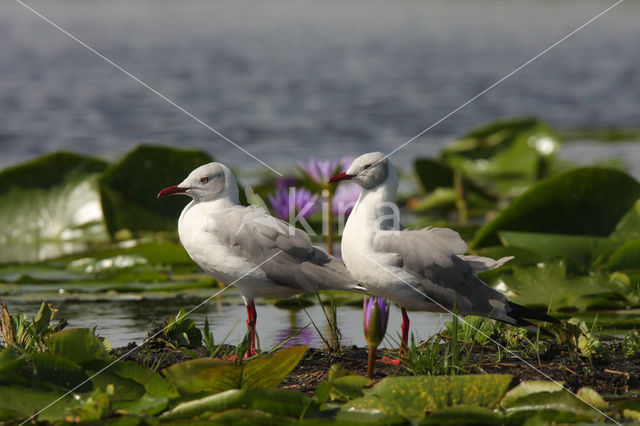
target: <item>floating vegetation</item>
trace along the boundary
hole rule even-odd
[[[300,309],[317,303],[325,314],[330,330],[325,340],[330,351],[299,346],[259,351],[257,356],[242,360],[248,342],[221,342],[205,318],[203,331],[182,310],[168,319],[161,328],[150,331],[143,345],[112,349],[108,341],[87,328],[68,328],[65,320],[58,320],[54,306],[44,302],[34,319],[3,307],[0,319],[0,421],[13,424],[31,417],[46,423],[90,422],[126,424],[188,423],[311,424],[513,424],[640,421],[640,378],[638,316],[640,309],[640,184],[618,167],[575,167],[556,158],[562,140],[552,128],[535,119],[494,122],[472,131],[445,148],[438,158],[417,158],[413,167],[420,186],[418,193],[401,195],[403,211],[418,226],[447,226],[461,232],[475,255],[516,258],[481,277],[516,303],[551,312],[564,322],[536,333],[481,318],[452,318],[441,332],[422,342],[413,337],[404,357],[392,350],[368,350],[340,344],[340,306],[363,304],[361,295],[332,292],[286,300],[265,299],[285,309]],[[185,201],[177,199],[157,204],[156,191],[181,179],[188,170],[211,160],[207,153],[141,145],[114,164],[70,153],[55,153],[0,171],[0,294],[3,300],[93,301],[135,297],[173,298],[187,293],[208,295],[221,284],[199,271],[175,237],[176,220]],[[245,194],[247,199],[283,216],[289,208],[282,196],[292,186],[306,202],[294,208],[318,232],[322,227],[320,202],[333,212],[333,195],[348,207],[358,195],[346,187],[327,189],[325,176],[338,167],[338,162],[314,159],[284,179],[265,178]],[[336,212],[323,241],[332,248],[349,209]],[[368,357],[377,367],[364,378]]]

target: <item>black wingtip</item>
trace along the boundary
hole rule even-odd
[[[509,301],[509,306],[510,310],[509,315],[519,321],[523,321],[525,319],[542,321],[552,323],[560,323],[560,320],[554,317],[544,313],[537,311],[531,309],[515,303]]]

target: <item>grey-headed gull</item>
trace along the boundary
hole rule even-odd
[[[525,319],[558,322],[555,318],[508,301],[504,295],[485,284],[476,273],[496,268],[513,257],[506,257],[498,260],[477,256],[465,256],[468,247],[456,231],[445,228],[429,227],[417,230],[400,230],[395,203],[399,177],[394,167],[384,154],[375,151],[356,158],[348,170],[331,178],[330,183],[350,180],[360,185],[363,190],[345,225],[341,245],[342,257],[351,274],[374,294],[388,298],[401,306],[403,315],[402,330],[403,346],[407,345],[409,322],[405,307],[420,310],[455,310],[458,314],[484,316],[518,326],[532,329],[534,325]]]
[[[310,238],[305,232],[268,214],[263,208],[254,205],[246,207],[239,204],[237,183],[230,169],[223,164],[212,162],[194,169],[181,184],[163,189],[157,198],[178,194],[188,195],[193,199],[183,210],[177,223],[180,241],[192,259],[206,272],[225,285],[234,284],[240,292],[247,307],[247,325],[252,337],[247,356],[255,355],[255,336],[256,314],[254,298],[264,296],[287,297],[306,292],[331,289],[357,291],[366,291],[353,278],[341,261],[312,246]]]

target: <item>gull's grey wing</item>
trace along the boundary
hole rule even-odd
[[[224,243],[240,256],[249,259],[256,265],[261,263],[278,253],[280,253],[260,266],[269,279],[280,285],[307,291],[334,289],[345,290],[366,291],[354,279],[341,261],[312,245],[310,238],[305,232],[271,216],[261,207],[253,206],[247,207],[237,206],[224,212],[212,215],[211,219],[216,222],[215,233]]]
[[[419,282],[421,290],[427,296],[451,311],[455,308],[459,314],[486,316],[517,325],[529,325],[529,323],[521,318],[520,314],[527,318],[541,319],[548,316],[534,312],[508,301],[504,295],[488,286],[476,276],[475,272],[495,268],[510,259],[506,258],[495,261],[491,259],[475,256],[462,256],[468,247],[456,231],[444,228],[426,228],[419,230],[389,231],[379,231],[374,239],[374,249],[379,252],[396,254],[397,266],[410,273]],[[513,311],[517,307],[522,309]]]

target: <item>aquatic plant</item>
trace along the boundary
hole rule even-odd
[[[276,216],[282,220],[287,220],[297,215],[303,218],[307,218],[315,212],[318,208],[318,196],[313,194],[308,190],[304,188],[298,188],[289,187],[285,188],[276,189],[275,195],[269,194],[268,198]]]
[[[31,321],[27,320],[27,317],[25,313],[10,314],[4,302],[2,302],[0,321],[0,335],[2,338],[2,344],[0,344],[0,349],[4,347],[13,347],[21,353],[45,352],[48,349],[44,337],[51,333],[65,329],[67,322],[64,318],[56,323],[52,323],[53,318],[58,310],[52,308],[50,304],[43,302],[35,318]]]
[[[374,371],[376,352],[377,348],[382,341],[385,335],[388,321],[389,312],[389,308],[385,298],[376,296],[365,296],[363,304],[363,321],[364,335],[369,349],[367,367],[367,377],[372,380]]]

